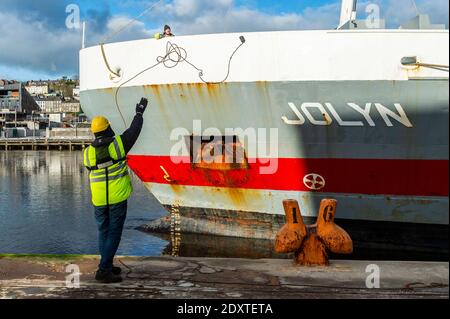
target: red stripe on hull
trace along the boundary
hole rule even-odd
[[[168,184],[163,175],[162,165],[176,185],[203,186],[296,191],[311,191],[303,182],[304,176],[313,173],[321,175],[326,181],[325,187],[317,192],[380,195],[444,196],[448,196],[449,185],[448,175],[449,171],[448,160],[398,160],[376,159],[302,159],[282,158],[278,159],[278,170],[272,175],[260,175],[260,168],[268,165],[257,163],[251,164],[249,169],[225,171],[216,171],[198,168],[193,169],[189,163],[174,164],[170,156],[129,156],[129,164],[131,168],[143,182]]]

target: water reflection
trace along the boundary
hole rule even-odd
[[[181,235],[181,240],[178,246],[175,248],[169,234],[157,233],[150,233],[154,235],[170,242],[163,251],[163,255],[173,255],[174,249],[176,250],[178,256],[183,257],[212,257],[235,258],[250,258],[254,259],[265,258],[287,258],[291,256],[284,254],[279,254],[275,253],[272,240],[254,239],[228,237],[183,233]]]
[[[268,258],[293,259],[293,254],[279,254],[275,253],[273,240],[239,238],[216,236],[182,233],[180,234],[181,242],[175,242],[176,248],[169,234],[155,233],[151,234],[169,242],[163,251],[163,255],[173,256],[175,250],[179,257],[211,257],[234,258],[251,258],[255,259]],[[336,260],[391,260],[414,261],[448,261],[448,256],[443,254],[439,255],[432,253],[423,253],[407,251],[396,251],[370,248],[366,246],[361,246],[356,243],[352,254],[335,254],[328,252],[329,258]]]
[[[88,174],[83,167],[82,152],[0,152],[0,253],[54,253],[97,254],[97,235],[93,211],[90,201]],[[130,198],[128,216],[122,241],[118,254],[154,256],[159,255],[167,243],[163,240],[135,231],[136,227],[150,220],[164,216],[166,212],[137,179],[133,178],[134,195]]]

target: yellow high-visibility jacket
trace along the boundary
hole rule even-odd
[[[118,204],[128,199],[132,192],[131,179],[129,175],[125,150],[120,136],[115,136],[113,142],[107,145],[96,147],[90,146],[84,150],[84,166],[90,170],[89,179],[90,177],[90,185],[92,196],[92,202],[94,206],[104,206]]]

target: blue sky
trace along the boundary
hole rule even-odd
[[[301,1],[289,0],[291,1],[283,0],[238,0],[232,2],[232,6],[239,7],[246,6],[244,7],[252,8],[270,13],[293,12],[300,12],[306,8],[311,7],[319,7],[325,4],[334,3],[337,1],[325,0]],[[78,3],[85,11],[91,9],[97,10],[106,7],[114,14],[127,14],[131,16],[137,16],[141,11],[141,9],[146,7],[147,3],[144,1],[135,1],[115,2],[108,0],[99,0],[95,1],[89,0],[78,0],[71,3]],[[158,2],[156,1],[150,2],[151,3]],[[140,2],[142,4],[135,5]]]
[[[0,0],[0,33],[2,37],[0,44],[0,78],[24,80],[55,78],[65,75],[70,77],[78,73],[78,52],[81,42],[81,29],[68,29],[65,22],[67,17],[66,6],[75,3],[81,11],[81,20],[87,21],[87,45],[96,45],[106,35],[112,33],[157,0]],[[177,35],[207,33],[311,29],[330,29],[337,26],[340,12],[340,0],[313,0],[309,1],[281,0],[165,0],[114,40],[129,40],[150,37],[167,23],[172,26],[173,32]],[[395,28],[416,14],[412,0],[360,0],[358,6],[359,16],[365,16],[364,8],[370,3],[378,4],[381,9],[381,16],[387,20],[387,26]],[[443,23],[448,27],[448,0],[415,0],[420,12],[429,14],[433,23]]]

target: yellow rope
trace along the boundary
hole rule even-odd
[[[125,25],[124,26],[105,38],[101,43],[99,43],[101,48],[103,59],[106,66],[110,73],[120,78],[120,74],[112,70],[108,62],[105,51],[104,46],[105,43],[109,40],[117,35],[126,29],[144,15],[155,7],[162,2],[163,2],[163,0],[159,0],[159,1],[151,5],[144,10],[136,17],[132,19]]]
[[[103,58],[105,64],[110,73],[118,77],[120,77],[120,74],[112,70],[108,62],[104,48],[104,44],[102,42],[100,45]]]
[[[424,63],[416,63],[416,65],[424,67],[430,67],[443,68],[447,68],[448,70],[449,66],[447,65],[436,64]]]
[[[447,65],[433,64],[427,63],[423,63],[417,62],[419,63],[412,64],[418,67],[430,68],[433,69],[445,72],[449,72],[449,66]]]

